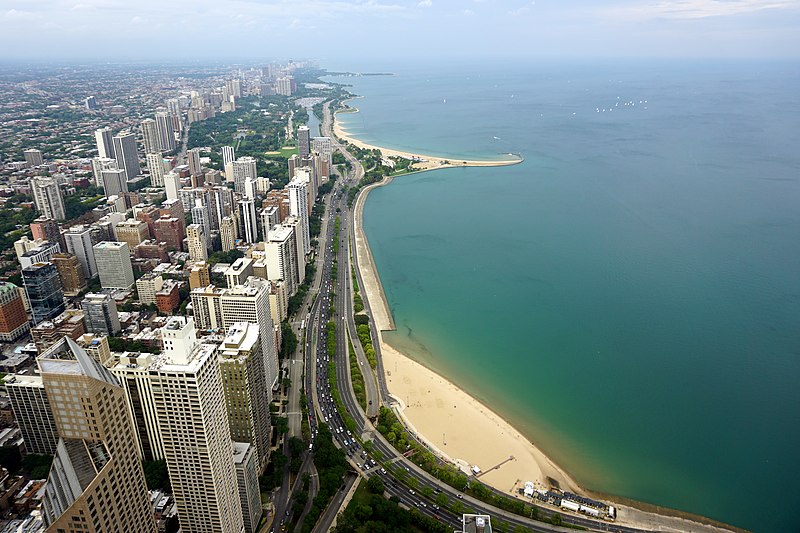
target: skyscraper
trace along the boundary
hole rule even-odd
[[[15,418],[22,432],[27,453],[52,455],[55,453],[59,438],[51,410],[41,376],[26,374],[11,374],[3,378],[11,402]]]
[[[56,317],[63,312],[65,308],[63,291],[56,267],[51,263],[36,263],[29,267],[22,269],[22,276],[32,315],[33,324]]]
[[[216,289],[213,285],[203,288],[192,290],[191,295],[195,318],[200,328],[209,329],[227,328],[238,322],[248,322],[258,324],[264,359],[265,374],[268,387],[268,401],[272,399],[271,388],[277,381],[278,372],[277,359],[277,351],[269,302],[270,282],[252,276],[242,285],[226,289]]]
[[[182,187],[180,175],[173,171],[172,171],[165,174],[163,178],[167,200],[180,200],[180,191]]]
[[[117,161],[118,166],[125,171],[126,180],[130,180],[141,174],[136,142],[136,135],[132,132],[122,132],[113,137],[114,157]]]
[[[119,196],[123,193],[128,191],[127,179],[125,170],[113,168],[111,169],[101,170],[102,182],[102,186],[106,197]]]
[[[176,150],[176,144],[174,132],[175,131],[174,124],[175,120],[173,115],[166,111],[159,111],[155,113],[159,140],[160,150],[170,152]]]
[[[307,184],[301,179],[295,178],[286,187],[289,192],[290,206],[290,214],[299,220],[302,233],[304,255],[309,254],[311,250],[310,241],[308,200],[307,193]]]
[[[240,442],[234,442],[234,461],[236,470],[239,493],[243,514],[245,533],[256,533],[259,522],[263,512],[261,500],[258,476],[258,465],[257,458],[252,445]]]
[[[102,172],[103,170],[118,169],[116,159],[101,157],[94,157],[91,161],[93,176],[96,186],[100,187],[104,187]]]
[[[205,261],[208,257],[206,239],[202,225],[198,224],[192,224],[186,227],[187,239],[187,243],[190,260],[195,261]]]
[[[127,289],[134,285],[134,278],[130,256],[129,247],[127,243],[108,241],[104,241],[93,246],[97,266],[100,276],[100,280],[102,288],[110,288]]]
[[[158,411],[154,400],[149,372],[150,368],[154,361],[160,360],[160,356],[146,353],[128,352],[123,352],[120,356],[117,364],[109,368],[125,390],[139,450],[143,459],[147,461],[164,459],[164,450],[158,420]]]
[[[23,301],[17,286],[12,283],[6,282],[0,282],[0,341],[9,342],[15,340],[28,331],[30,327]]]
[[[234,190],[240,194],[244,194],[244,186],[246,178],[257,179],[257,163],[255,158],[247,156],[238,159],[232,163]]]
[[[159,153],[146,153],[146,161],[150,176],[151,185],[155,187],[164,187],[164,173],[163,156]]]
[[[246,242],[253,244],[257,242],[257,219],[255,205],[255,201],[252,199],[244,199],[239,202],[240,214],[241,222],[240,226],[242,229],[242,236]]]
[[[200,158],[200,149],[194,148],[187,151],[187,162],[189,167],[189,171],[191,176],[201,176],[202,172]]]
[[[85,97],[84,102],[85,108],[90,111],[96,110],[98,107],[97,101],[95,96],[90,96],[86,98]]]
[[[235,160],[234,149],[232,146],[223,146],[221,150],[222,154],[223,162],[223,168]]]
[[[97,273],[97,266],[93,246],[92,232],[90,226],[77,225],[69,228],[64,235],[64,239],[69,252],[77,257],[83,269],[84,275],[91,280]]]
[[[99,157],[106,158],[115,159],[115,155],[113,141],[113,134],[111,128],[106,127],[95,130],[95,136]]]
[[[23,152],[26,161],[30,167],[34,167],[38,166],[43,165],[43,159],[42,152],[37,149],[27,149]]]
[[[145,483],[124,391],[112,374],[90,356],[71,339],[65,337],[38,358],[38,363],[60,438],[48,479],[42,506],[44,519],[51,532],[132,532],[155,533],[156,529]]]
[[[233,217],[227,216],[222,219],[220,230],[221,249],[226,252],[234,249],[237,236],[236,233],[236,226]]]
[[[152,119],[148,118],[141,121],[141,127],[144,149],[145,154],[160,152],[160,143],[156,121]]]
[[[63,240],[61,236],[59,225],[55,220],[45,217],[39,217],[32,222],[30,226],[34,241],[35,240],[42,240],[60,244],[62,252],[66,250],[63,246]]]
[[[298,257],[296,246],[297,242],[293,233],[293,228],[288,226],[276,225],[268,233],[265,240],[265,258],[267,266],[267,275],[269,280],[283,280],[286,285],[286,289],[289,294],[294,294],[295,290],[299,287],[300,279],[297,259]]]
[[[219,364],[225,396],[231,439],[236,442],[247,442],[253,445],[258,458],[259,472],[263,471],[268,462],[271,430],[269,405],[265,400],[267,396],[267,386],[263,363],[264,359],[261,344],[259,327],[256,323],[238,322],[230,326],[224,339],[219,348]]]
[[[178,510],[182,530],[191,533],[242,532],[243,519],[233,458],[233,445],[227,419],[222,380],[216,355],[216,346],[198,343],[192,318],[172,316],[162,330],[164,350],[159,361],[150,366],[153,396],[158,413],[158,422],[171,483]]]
[[[309,156],[311,144],[310,137],[310,129],[306,126],[298,126],[297,132],[299,155],[302,158]]]
[[[51,262],[56,266],[65,295],[70,296],[77,296],[81,290],[86,287],[86,280],[81,263],[75,255],[67,253],[56,253],[51,258]]]
[[[60,188],[56,179],[51,177],[35,177],[31,179],[31,189],[37,209],[45,217],[57,220],[66,220],[66,215],[63,197]]]
[[[88,293],[81,303],[81,307],[84,312],[84,319],[87,330],[92,333],[112,336],[118,333],[121,329],[116,303],[108,294],[100,294]]]

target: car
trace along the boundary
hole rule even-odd
[[[384,469],[386,468],[381,468],[380,471],[382,474],[386,474],[388,472]]]
[[[457,498],[462,499],[463,499],[463,495],[460,493],[458,493],[457,496]]]
[[[436,504],[432,504],[432,508],[438,511],[441,508]]]
[[[409,493],[412,495],[415,495],[416,493],[413,489],[409,489]]]

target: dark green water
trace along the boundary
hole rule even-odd
[[[588,488],[701,514],[756,531],[798,531],[800,424],[800,162],[798,147],[800,78],[797,64],[632,65],[399,68],[397,77],[357,79],[353,91],[366,97],[355,102],[362,112],[341,118],[358,138],[381,145],[467,158],[521,151],[527,161],[514,167],[445,170],[404,177],[371,193],[365,209],[365,226],[398,329],[389,341],[468,390],[510,420]]]

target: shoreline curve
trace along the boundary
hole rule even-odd
[[[362,283],[362,294],[368,301],[375,325],[393,409],[403,423],[443,459],[468,471],[473,464],[485,470],[479,480],[519,500],[517,491],[527,481],[533,481],[537,488],[546,488],[552,485],[613,504],[618,508],[618,524],[642,528],[703,533],[744,530],[702,516],[599,493],[584,488],[531,441],[500,415],[451,381],[392,346],[383,337],[383,332],[397,330],[363,226],[363,209],[371,190],[390,184],[395,177],[445,168],[472,166],[504,166],[522,163],[524,158],[501,160],[470,160],[453,162],[451,158],[416,154],[366,143],[350,135],[335,118],[338,112],[358,112],[357,108],[351,106],[331,113],[333,134],[340,140],[363,149],[380,150],[384,157],[423,158],[410,173],[385,177],[379,182],[368,185],[358,194],[353,209],[355,261]]]

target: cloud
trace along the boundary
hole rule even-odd
[[[774,0],[770,1],[756,0],[677,0],[671,1],[663,0],[658,2],[652,2],[636,5],[615,6],[603,11],[612,17],[620,17],[633,20],[664,19],[671,19],[686,20],[749,14],[769,10],[796,8],[800,7],[796,0]]]
[[[462,11],[462,14],[465,16],[473,16],[474,14],[474,12],[470,9],[466,9]]]
[[[420,7],[431,7],[433,3],[432,0],[421,0],[417,5]]]

